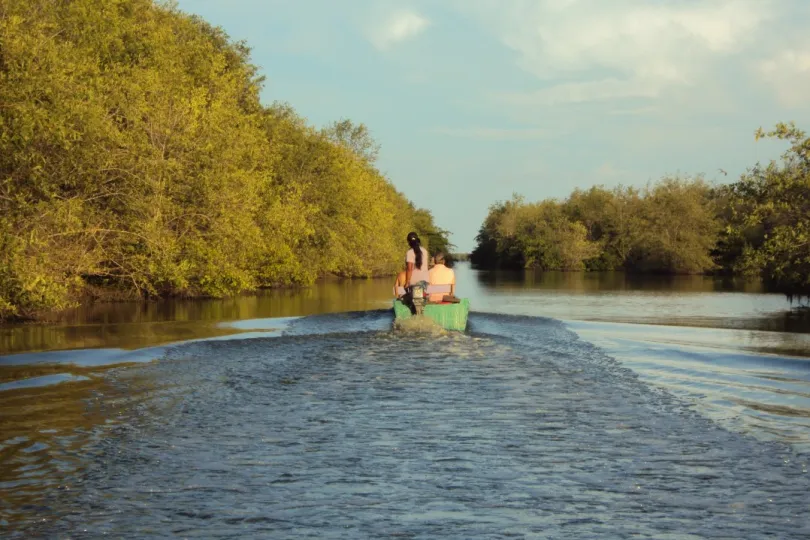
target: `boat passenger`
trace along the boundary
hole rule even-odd
[[[393,289],[394,297],[398,299],[402,297],[406,294],[406,288],[407,264],[404,270],[400,271],[396,276],[395,283]]]
[[[415,232],[411,232],[407,235],[406,239],[411,249],[406,252],[406,276],[405,280],[407,293],[403,301],[407,303],[414,314],[420,314],[426,300],[423,295],[429,283],[430,276],[428,266],[428,260],[429,256],[427,250],[421,246],[420,240],[418,236]]]
[[[412,287],[421,282],[429,283],[430,276],[428,266],[428,260],[429,256],[427,250],[421,246],[420,240],[418,236],[415,232],[410,232],[406,239],[411,249],[406,252],[406,282],[408,287]]]
[[[434,261],[435,265],[429,270],[430,285],[449,285],[450,289],[448,293],[443,292],[431,293],[429,296],[429,302],[442,302],[445,296],[454,296],[455,288],[455,275],[453,270],[445,265],[445,257],[444,253],[440,251],[434,255]]]

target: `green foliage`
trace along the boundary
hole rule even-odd
[[[144,296],[175,295],[224,296],[263,286],[307,284],[328,273],[351,277],[389,273],[402,264],[405,234],[417,226],[434,230],[446,242],[446,232],[436,229],[431,216],[420,212],[372,166],[378,150],[366,127],[342,121],[323,131],[314,130],[284,105],[263,106],[258,98],[263,80],[249,60],[249,48],[199,18],[181,13],[174,5],[142,0],[0,0],[0,264],[0,318],[25,317],[74,304],[86,283]]]
[[[527,267],[548,270],[610,270],[619,268],[647,271],[681,273],[703,272],[715,267],[709,252],[715,243],[718,226],[709,196],[709,187],[701,180],[665,179],[643,191],[622,187],[610,190],[597,186],[586,191],[575,190],[565,202],[549,200],[528,204],[519,196],[513,196],[512,200],[492,206],[477,238],[479,244],[471,255],[472,262],[480,266]]]
[[[760,275],[789,296],[810,297],[810,139],[793,124],[778,123],[774,130],[766,133],[760,128],[756,133],[756,138],[767,137],[788,141],[791,147],[783,154],[781,164],[773,161],[766,166],[757,165],[732,185],[718,193],[717,198],[723,201],[726,224],[717,257],[735,272],[751,275]]]
[[[328,139],[349,149],[359,157],[366,160],[369,163],[374,163],[378,157],[380,145],[374,141],[367,127],[363,124],[355,125],[348,119],[342,119],[325,128],[322,132]]]
[[[586,227],[587,238],[599,245],[599,253],[585,261],[585,265],[588,270],[613,270],[624,266],[642,233],[644,224],[640,214],[642,205],[640,192],[636,188],[619,186],[610,191],[600,186],[595,186],[586,191],[576,189],[563,205],[566,215],[573,221],[582,223]]]
[[[69,279],[60,270],[56,260],[42,252],[31,248],[30,244],[10,233],[5,224],[0,224],[0,299],[0,319],[15,317],[27,317],[43,309],[72,307],[69,299],[71,286],[76,286],[75,282]]]
[[[666,178],[653,186],[647,188],[643,196],[639,214],[641,225],[637,230],[627,262],[632,269],[668,273],[701,273],[716,269],[710,253],[716,243],[720,227],[709,197],[710,187],[700,178],[687,181],[680,179]]]
[[[715,271],[760,277],[791,297],[810,298],[810,138],[793,124],[778,123],[770,133],[757,129],[756,138],[767,137],[787,141],[790,145],[779,163],[773,161],[765,166],[757,165],[731,185],[711,186],[701,179],[666,178],[641,190],[619,186],[611,190],[598,186],[585,190],[576,190],[562,203],[550,200],[527,204],[520,196],[492,205],[477,237],[477,245],[470,258],[475,265],[487,267],[536,267],[546,269],[624,270],[671,273],[701,273]]]
[[[595,243],[588,240],[586,227],[578,221],[571,222],[565,215],[562,206],[553,201],[546,201],[530,204],[523,204],[513,198],[496,229],[497,236],[507,248],[508,252],[519,253],[525,267],[544,269],[580,270],[584,268],[584,261],[596,254],[597,247]]]
[[[451,253],[455,246],[449,242],[449,231],[439,228],[435,223],[431,211],[424,209],[412,209],[414,217],[414,230],[419,235],[421,243],[428,251],[431,256],[441,251],[445,256],[445,260],[446,264],[452,266],[455,261]]]

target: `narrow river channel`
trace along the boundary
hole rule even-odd
[[[784,314],[790,306],[782,296],[762,292],[756,285],[731,284],[702,277],[634,278],[620,274],[550,274],[478,272],[458,265],[459,295],[471,298],[472,311],[466,333],[449,333],[427,327],[392,329],[389,280],[323,283],[307,291],[277,291],[237,299],[87,307],[54,324],[0,328],[0,493],[0,532],[7,537],[215,537],[420,538],[519,537],[578,538],[807,538],[810,534],[810,333],[803,322]]]

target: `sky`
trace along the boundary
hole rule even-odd
[[[703,175],[708,181],[730,182],[757,163],[779,158],[787,145],[769,140],[754,141],[754,130],[789,121],[810,132],[810,4],[806,0],[178,0],[179,7],[223,28],[233,40],[246,40],[266,80],[262,100],[287,102],[317,128],[344,118],[367,125],[381,149],[377,166],[414,204],[431,210],[439,226],[450,231],[458,251],[470,251],[490,205],[519,193],[529,200],[564,199],[575,187],[642,185],[669,175]]]

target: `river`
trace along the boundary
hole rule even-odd
[[[178,300],[147,304],[107,304],[78,309],[49,324],[0,327],[0,529],[8,537],[162,537],[167,536],[360,538],[392,536],[410,538],[526,537],[695,538],[807,538],[810,533],[810,330],[805,320],[785,314],[791,305],[781,295],[765,293],[759,285],[696,276],[662,277],[572,273],[482,272],[460,263],[457,268],[460,296],[470,297],[472,310],[467,333],[447,333],[424,327],[393,331],[390,304],[391,280],[326,281],[306,290],[275,291],[223,300]]]

